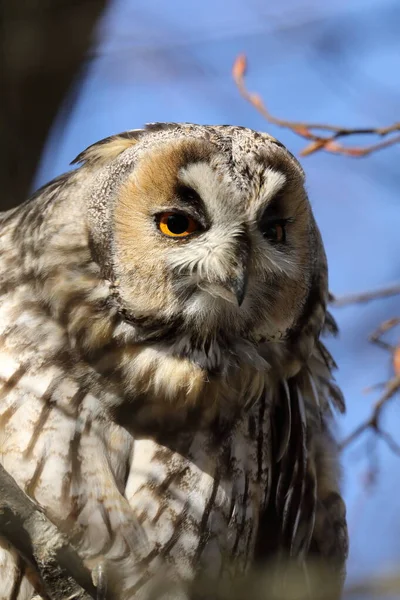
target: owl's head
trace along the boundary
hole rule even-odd
[[[239,127],[180,124],[152,124],[144,130],[132,131],[109,138],[90,147],[76,159],[94,174],[89,201],[89,223],[91,248],[105,278],[111,282],[113,297],[119,313],[136,331],[138,341],[166,344],[169,352],[193,361],[210,372],[217,371],[235,355],[254,345],[278,344],[287,349],[301,347],[300,352],[306,356],[310,351],[323,323],[327,296],[327,278],[325,254],[304,186],[304,174],[298,162],[283,145],[269,135]]]

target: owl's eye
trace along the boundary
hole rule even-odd
[[[268,221],[262,224],[261,230],[264,237],[273,243],[285,243],[286,239],[286,220],[281,219],[275,220]]]
[[[167,212],[160,215],[158,219],[158,229],[165,235],[171,237],[185,237],[196,231],[200,228],[199,224],[195,220],[189,216],[181,213]]]

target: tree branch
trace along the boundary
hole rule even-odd
[[[383,431],[380,425],[380,419],[381,413],[386,404],[387,404],[400,389],[400,375],[397,375],[386,383],[386,388],[384,393],[374,406],[370,417],[363,422],[339,444],[339,448],[342,450],[353,442],[363,433],[369,429],[373,430],[376,434],[384,440],[395,453],[400,455],[400,447],[387,432]]]
[[[60,109],[59,125],[70,113],[79,76],[87,68],[88,52],[94,41],[94,30],[98,19],[107,4],[107,0],[36,0],[32,1],[1,0],[0,5],[0,143],[0,178],[2,185],[0,210],[11,208],[26,200],[49,130]]]
[[[245,84],[245,77],[247,69],[247,57],[242,53],[236,58],[232,71],[233,78],[242,96],[270,123],[290,130],[294,133],[310,142],[300,153],[301,156],[307,156],[320,150],[332,153],[356,157],[362,157],[400,142],[400,121],[387,127],[375,128],[370,127],[364,128],[350,128],[328,124],[299,122],[279,118],[272,115],[259,95],[248,90]],[[363,147],[347,147],[337,142],[338,139],[354,135],[375,135],[383,137],[394,135],[383,141]],[[325,136],[315,133],[315,131],[327,132],[331,135]]]
[[[380,417],[382,409],[386,404],[400,389],[400,347],[391,345],[381,339],[384,334],[400,324],[400,318],[393,318],[382,323],[378,329],[372,333],[369,337],[370,342],[375,344],[386,350],[392,355],[393,367],[395,376],[383,385],[385,391],[374,407],[371,416],[357,427],[340,445],[341,449],[353,442],[357,438],[368,429],[372,429],[378,437],[385,441],[391,451],[400,456],[400,446],[389,433],[383,430],[380,425]]]
[[[69,543],[67,539],[58,529],[43,513],[39,507],[27,497],[7,471],[0,465],[0,533],[18,552],[31,569],[33,573],[38,574],[35,581],[36,592],[44,597],[54,600],[63,600],[70,597],[79,600],[88,600],[96,597],[96,590],[89,571],[84,565],[81,559]]]
[[[373,300],[392,296],[400,294],[400,284],[395,284],[395,285],[385,288],[359,293],[335,297],[336,296],[331,297],[330,302],[332,306],[339,307],[345,306],[350,304],[361,303],[365,303]]]

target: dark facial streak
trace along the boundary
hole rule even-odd
[[[206,212],[205,206],[203,201],[199,194],[192,188],[178,181],[175,190],[175,194],[181,203],[185,203],[189,206],[196,209],[200,214],[205,214]]]

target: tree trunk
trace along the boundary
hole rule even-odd
[[[0,42],[1,46],[0,61],[1,84],[0,95],[0,145],[1,149],[0,172],[1,189],[0,211],[17,205],[27,198],[48,132],[60,106],[75,78],[81,69],[91,44],[96,23],[108,0],[0,0],[1,19]]]

